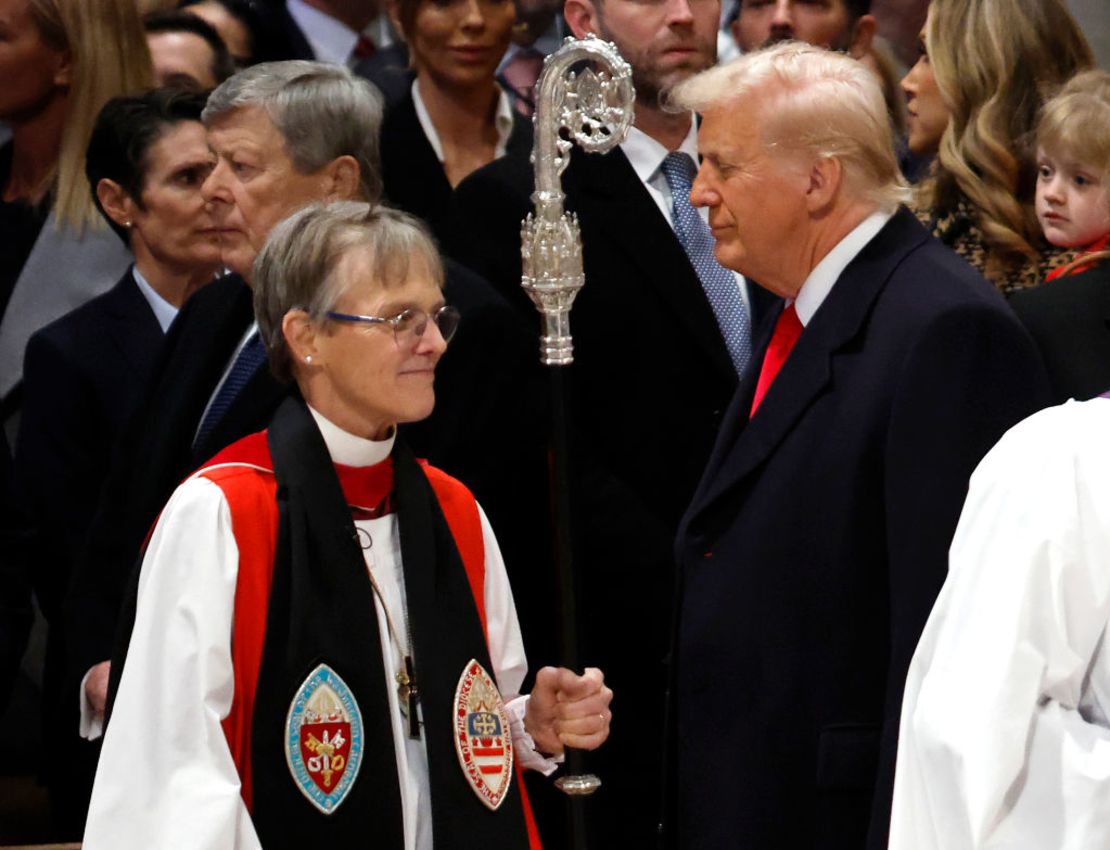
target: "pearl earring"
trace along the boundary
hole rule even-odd
[[[306,363],[310,364],[312,363],[312,359],[311,355],[306,355],[304,359]]]

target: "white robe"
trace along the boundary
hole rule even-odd
[[[1097,399],[1043,410],[1009,431],[977,468],[950,553],[950,573],[924,631],[909,672],[903,706],[890,840],[890,850],[976,849],[1085,850],[1110,847],[1110,677],[1105,628],[1110,617],[1110,400]]]
[[[205,477],[193,477],[177,488],[156,526],[142,567],[136,616],[129,652],[97,771],[83,845],[86,850],[150,850],[179,847],[194,850],[256,850],[261,847],[240,794],[240,780],[221,725],[230,710],[233,696],[231,641],[238,560],[229,507],[220,487]],[[512,721],[515,758],[525,767],[551,773],[556,764],[540,756],[522,726],[527,697],[517,697],[527,666],[511,591],[499,549],[485,515],[479,507],[485,554],[485,604],[492,671]],[[406,850],[432,850],[432,826],[425,741],[409,739],[394,679],[401,653],[388,629],[380,598],[375,598],[398,769]],[[398,629],[403,629],[404,584],[395,514],[354,523],[369,533],[374,543],[364,554]],[[393,441],[374,443],[351,436],[314,414],[335,462],[363,466],[386,458]]]

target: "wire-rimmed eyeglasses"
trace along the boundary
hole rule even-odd
[[[329,311],[324,314],[327,318],[335,321],[377,325],[377,324],[391,325],[397,346],[406,346],[425,334],[429,320],[434,322],[445,342],[449,342],[456,332],[460,319],[459,311],[452,306],[444,305],[430,315],[422,310],[415,308],[407,309],[392,317],[380,317]]]

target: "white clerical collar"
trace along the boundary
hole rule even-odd
[[[132,265],[132,275],[141,293],[149,305],[164,334],[178,313],[178,308],[164,298],[151,285],[138,269],[136,265]]]
[[[513,129],[514,115],[509,97],[505,91],[498,85],[498,98],[495,115],[495,128],[497,135],[497,144],[495,150],[495,159],[505,155],[508,141]],[[417,117],[422,129],[438,160],[442,164],[445,159],[440,138],[419,92],[418,79],[414,79],[411,89],[412,96]]]
[[[303,33],[317,60],[333,64],[347,64],[358,41],[360,34],[332,16],[307,4],[304,0],[287,0],[287,10]],[[383,16],[378,16],[370,22],[362,32],[377,48],[386,47],[391,41],[387,22]]]
[[[878,210],[868,216],[837,243],[813,269],[803,284],[794,302],[798,318],[802,325],[806,326],[830,292],[846,267],[880,231],[893,216],[894,212]]]
[[[359,467],[372,466],[385,460],[391,453],[396,436],[395,426],[390,436],[380,441],[371,440],[357,436],[342,429],[309,406],[309,410],[319,429],[333,461],[346,466]]]
[[[665,158],[670,152],[665,146],[633,125],[620,146],[642,183],[648,183],[656,177]],[[689,131],[677,150],[688,154],[697,168],[699,162],[697,146],[697,125],[691,113],[691,122]]]

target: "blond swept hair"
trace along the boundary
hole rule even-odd
[[[758,120],[761,140],[770,150],[838,159],[843,169],[845,188],[855,197],[889,210],[908,199],[910,192],[902,176],[894,152],[892,125],[877,75],[857,60],[828,50],[796,42],[787,42],[743,55],[734,60],[701,73],[674,88],[667,100],[675,108],[700,112],[720,108],[732,108],[753,95],[761,98],[758,115],[747,109],[737,112],[737,121]]]
[[[113,97],[137,93],[151,87],[153,80],[150,56],[135,0],[29,0],[30,13],[44,40],[49,46],[71,53],[72,80],[56,171],[53,209],[59,224],[69,225],[80,233],[86,226],[104,227],[103,220],[95,208],[85,174],[84,163],[85,152],[96,117],[106,101]]]
[[[1078,74],[1066,83],[1059,93],[1045,104],[1038,122],[1036,136],[1037,145],[1053,157],[1069,159],[1098,174],[1104,186],[1110,187],[1110,70],[1092,69]],[[1078,266],[1084,266],[1093,261],[1110,258],[1110,251],[1105,250],[1081,256],[1065,267],[1061,273],[1066,274]]]
[[[1036,170],[1032,136],[1038,112],[1045,101],[1073,74],[1094,65],[1090,47],[1062,0],[932,0],[925,43],[938,88],[949,110],[949,122],[940,142],[935,179],[926,185],[924,203],[940,217],[954,210],[963,196],[971,203],[986,244],[986,276],[996,280],[1038,256],[1041,237],[1033,206]]]

